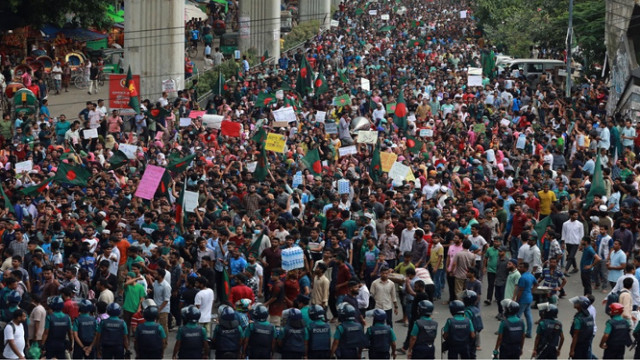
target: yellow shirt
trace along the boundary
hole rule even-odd
[[[550,215],[551,211],[551,204],[558,200],[557,199],[556,196],[554,192],[549,190],[545,193],[543,190],[538,192],[538,196],[540,200],[540,214],[543,215]]]
[[[443,269],[444,259],[443,255],[444,253],[444,249],[442,245],[441,244],[437,244],[432,247],[430,255],[430,262],[432,269],[436,270]],[[439,258],[441,258],[439,267],[437,267]]]
[[[411,263],[410,263],[407,265],[404,264],[404,262],[401,262],[395,267],[394,272],[397,273],[404,275],[406,275],[406,271],[408,268],[412,268],[415,269],[415,265]]]

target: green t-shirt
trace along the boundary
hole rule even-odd
[[[499,250],[492,246],[485,252],[485,256],[487,259],[487,272],[492,273],[496,273],[497,271],[497,267],[499,255]]]
[[[301,309],[301,311],[303,320],[305,325],[309,325],[312,321],[309,316],[309,308],[310,307],[306,306]]]
[[[191,328],[200,327],[202,331],[203,337],[205,340],[207,337],[207,332],[205,328],[195,323],[189,322],[191,323],[188,323],[184,326],[180,327],[177,332],[176,339],[177,340],[181,340],[182,332],[181,330],[186,326],[186,327]]]
[[[410,333],[410,336],[414,336],[417,337],[419,332],[419,328],[416,322],[414,322],[413,326]],[[431,318],[426,316],[423,316],[419,319],[424,320],[431,320]]]
[[[123,310],[133,313],[137,312],[140,302],[140,298],[144,299],[146,297],[146,293],[143,285],[138,283],[134,283],[136,284],[126,286],[124,293],[124,297]]]
[[[142,257],[138,256],[137,255],[135,259],[130,258],[132,257],[127,257],[126,264],[128,271],[132,271],[131,266],[134,263],[144,263],[144,259]]]

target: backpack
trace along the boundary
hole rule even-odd
[[[8,324],[9,325],[12,327],[14,336],[15,338],[16,328],[15,324],[11,321],[5,325],[5,326],[0,329],[0,341],[4,344],[3,346],[2,353],[0,353],[0,357],[1,355],[3,359],[4,358],[3,353],[8,343],[8,342],[4,337],[4,330]]]
[[[477,332],[481,332],[484,328],[482,319],[478,308],[474,306],[475,307],[470,307],[465,310],[466,315],[469,317],[472,322],[475,331]]]
[[[35,306],[31,303],[32,298],[30,293],[27,289],[25,285],[22,283],[18,283],[18,285],[22,287],[23,291],[22,298],[21,296],[21,301],[19,304],[19,308],[24,309],[29,313],[32,311]]]
[[[629,291],[626,289],[625,289],[615,292],[611,292],[606,298],[605,313],[610,316],[610,311],[609,306],[614,303],[618,303],[620,294],[624,291]]]

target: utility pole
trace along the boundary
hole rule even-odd
[[[566,78],[566,89],[565,93],[567,98],[571,97],[572,77],[571,79],[572,72],[571,68],[572,62],[572,43],[573,31],[572,27],[573,19],[573,0],[569,0],[569,20],[567,36],[567,50],[566,73],[567,71]]]

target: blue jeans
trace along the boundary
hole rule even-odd
[[[345,295],[338,295],[336,301],[336,306],[339,306],[343,301],[344,303],[344,299]]]
[[[521,318],[523,314],[524,313],[526,321],[526,333],[527,337],[531,337],[533,324],[531,312],[531,303],[522,304],[521,302],[520,307],[520,309],[518,314],[518,318]]]
[[[522,244],[519,236],[517,237],[512,237],[514,236],[510,237],[510,246],[511,258],[513,258],[517,259],[519,249]]]
[[[444,269],[439,269],[434,272],[433,279],[435,287],[434,296],[437,299],[441,298],[441,291],[444,289],[445,285],[445,273]]]

